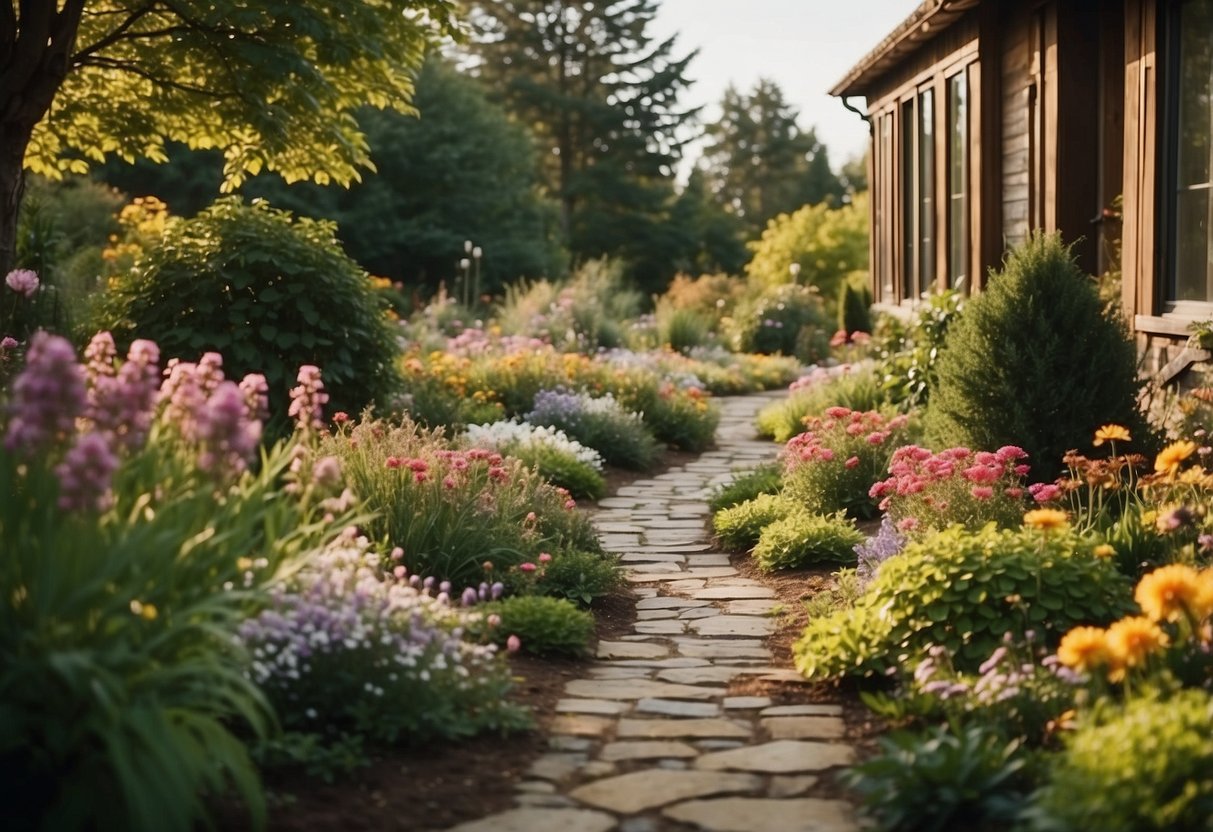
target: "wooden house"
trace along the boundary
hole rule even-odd
[[[1194,321],[1213,318],[1213,0],[926,0],[844,76],[830,93],[841,98],[864,97],[872,136],[870,176],[872,222],[871,267],[875,300],[885,307],[911,306],[934,286],[979,291],[987,270],[1032,229],[1059,230],[1091,274],[1121,268],[1124,309],[1156,371],[1175,361]]]

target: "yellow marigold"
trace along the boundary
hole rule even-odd
[[[1179,483],[1207,489],[1213,487],[1213,478],[1203,467],[1193,467],[1182,471],[1178,478]]]
[[[1114,424],[1108,424],[1100,427],[1096,432],[1093,443],[1094,446],[1099,446],[1107,442],[1121,441],[1126,442],[1131,441],[1131,436],[1129,431],[1125,427]]]
[[[1065,528],[1068,524],[1068,517],[1066,512],[1056,509],[1042,508],[1026,512],[1023,520],[1024,526],[1046,530]]]
[[[1116,556],[1116,550],[1112,545],[1106,543],[1097,545],[1092,551],[1093,555],[1099,558],[1110,558]]]
[[[1107,631],[1099,627],[1083,626],[1071,629],[1061,640],[1057,653],[1059,661],[1068,667],[1088,672],[1108,664],[1110,656],[1107,640]]]
[[[1158,472],[1172,476],[1178,471],[1180,464],[1197,451],[1197,445],[1193,442],[1185,440],[1180,440],[1170,444],[1160,452],[1156,458],[1154,468]]]
[[[1113,665],[1118,668],[1131,668],[1140,665],[1153,653],[1166,647],[1168,643],[1168,637],[1154,621],[1142,616],[1125,617],[1110,626],[1107,631],[1106,641]]]
[[[1194,605],[1194,615],[1200,621],[1213,615],[1213,566],[1205,569],[1199,574],[1198,581],[1200,589]]]
[[[1148,618],[1158,622],[1178,620],[1185,612],[1195,613],[1195,607],[1203,589],[1197,570],[1185,564],[1173,564],[1156,569],[1141,578],[1136,588],[1134,598]]]

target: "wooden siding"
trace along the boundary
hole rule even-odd
[[[1017,245],[1026,237],[1031,221],[1032,190],[1030,177],[1035,91],[1030,78],[1033,70],[1029,36],[1029,11],[1018,3],[1008,8],[1001,4],[1002,10],[1000,25],[1002,36],[1001,63],[1001,175],[1002,241],[1005,248]]]
[[[916,84],[921,77],[932,74],[943,63],[952,59],[955,53],[976,42],[978,37],[978,14],[976,10],[967,13],[938,36],[925,43],[922,48],[886,75],[867,97],[870,112],[874,112],[887,104],[890,99],[899,97],[901,91],[907,84]]]
[[[1123,229],[1124,238],[1122,254],[1122,298],[1127,314],[1147,317],[1157,315],[1155,291],[1155,195],[1157,110],[1157,25],[1156,4],[1150,0],[1125,0],[1125,103]]]

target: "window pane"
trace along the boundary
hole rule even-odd
[[[949,214],[949,257],[948,270],[951,284],[955,289],[963,286],[967,273],[968,245],[967,196],[968,141],[967,84],[966,74],[962,72],[948,80],[949,165],[948,170]]]
[[[1174,161],[1172,171],[1171,244],[1173,289],[1172,300],[1205,302],[1213,300],[1213,247],[1210,236],[1210,188],[1213,175],[1213,45],[1213,0],[1188,0],[1177,5],[1172,19],[1175,51],[1170,83],[1174,85],[1171,121],[1173,135],[1171,147]]]
[[[913,102],[909,101],[902,104],[901,112],[902,168],[901,182],[903,191],[901,208],[903,251],[902,263],[903,281],[902,298],[915,298],[918,293],[915,269],[917,262],[916,250],[917,230],[915,226],[915,208],[916,204],[915,183],[915,117]]]
[[[929,292],[934,282],[935,261],[934,250],[934,157],[935,152],[934,131],[933,93],[929,89],[919,95],[918,153],[919,173],[918,179],[919,199],[918,213],[919,275],[918,293]]]

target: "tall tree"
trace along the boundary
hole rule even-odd
[[[689,84],[685,71],[695,52],[676,57],[674,36],[657,42],[648,31],[659,4],[657,0],[604,0],[592,3],[557,0],[473,0],[471,19],[476,34],[470,47],[474,69],[499,94],[515,115],[533,127],[540,148],[545,186],[560,204],[561,227],[574,257],[621,256],[630,262],[633,274],[648,283],[670,276],[676,232],[668,227],[668,211],[673,199],[673,176],[695,112],[681,107],[678,100]]]
[[[321,4],[292,0],[25,0],[0,2],[0,273],[13,262],[16,220],[24,185],[23,167],[51,176],[83,171],[108,155],[163,159],[166,140],[224,150],[226,183],[231,186],[263,169],[277,170],[287,178],[350,183],[368,161],[367,145],[351,112],[363,105],[408,110],[413,74],[422,61],[427,42],[452,31],[452,0],[329,0]]]
[[[842,184],[831,170],[826,149],[818,140],[813,129],[803,130],[798,125],[799,112],[785,100],[782,89],[772,80],[760,79],[750,93],[741,93],[731,86],[727,88],[721,103],[721,118],[707,128],[708,141],[703,154],[703,163],[711,192],[724,207],[743,220],[750,237],[757,236],[772,217],[799,209],[802,205],[841,199],[843,192]]]

